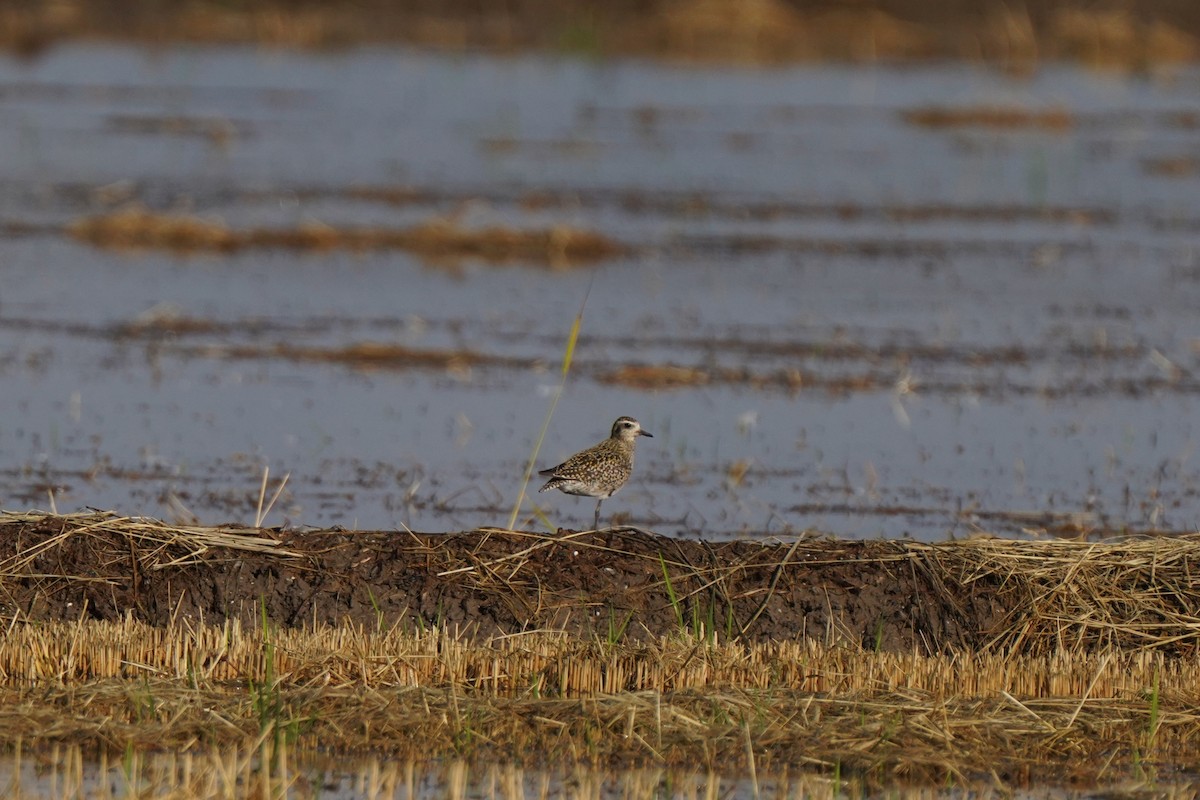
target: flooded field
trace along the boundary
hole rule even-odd
[[[267,498],[290,476],[266,523],[439,531],[505,524],[554,390],[571,323],[585,301],[581,340],[537,464],[543,468],[602,438],[617,415],[635,415],[647,430],[632,483],[604,506],[606,519],[703,539],[819,531],[845,536],[938,539],[980,532],[1102,536],[1115,531],[1185,531],[1197,527],[1197,364],[1200,359],[1200,212],[1194,204],[1200,161],[1200,71],[1182,70],[1132,77],[1060,67],[1019,79],[972,67],[801,67],[731,70],[365,49],[329,55],[220,48],[161,50],[67,45],[33,61],[0,60],[0,375],[5,385],[0,434],[0,502],[6,507],[104,508],[206,523],[256,520],[264,467],[270,467]],[[518,523],[539,528],[590,524],[591,500],[536,493]]]
[[[0,684],[9,725],[0,729],[0,786],[40,796],[697,797],[843,796],[883,791],[1059,796],[1093,790],[1191,797],[1197,736],[1195,558],[1197,528],[1200,256],[1200,69],[1156,67],[1136,76],[1054,66],[1016,76],[969,65],[712,67],[364,48],[318,53],[229,46],[66,45],[0,63],[0,508],[115,509],[116,514],[2,514]],[[631,484],[603,506],[603,521],[633,528],[540,536],[592,524],[592,500],[532,492],[507,530],[545,419],[557,398],[534,468],[555,465],[631,414],[648,430]],[[1163,536],[1076,543],[1139,531]]]

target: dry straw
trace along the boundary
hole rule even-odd
[[[354,250],[401,249],[432,259],[474,258],[488,262],[526,261],[561,268],[618,256],[626,247],[596,232],[561,226],[538,230],[500,227],[466,228],[451,219],[435,219],[407,228],[340,228],[311,221],[293,228],[273,228],[233,229],[220,220],[153,212],[136,204],[111,213],[78,219],[67,226],[66,232],[77,239],[97,246],[126,249],[149,248],[183,251],[205,251],[234,252],[250,248],[280,248],[302,250],[350,249]]]
[[[131,618],[91,621],[84,606],[75,621],[37,621],[22,610],[11,611],[0,651],[0,740],[42,745],[56,742],[115,748],[262,747],[264,742],[350,753],[368,748],[400,757],[710,765],[767,775],[784,763],[824,777],[852,775],[867,789],[900,781],[979,782],[1008,786],[1042,782],[1169,779],[1168,766],[1200,759],[1200,675],[1196,668],[1198,537],[1127,539],[1101,543],[974,540],[952,543],[799,541],[781,545],[710,545],[708,560],[692,559],[645,532],[569,534],[556,538],[493,530],[489,550],[471,551],[482,537],[402,537],[407,566],[490,598],[523,590],[535,559],[553,548],[592,549],[623,564],[641,563],[682,607],[711,589],[744,609],[739,621],[752,628],[792,595],[795,576],[885,568],[894,576],[915,576],[959,622],[990,619],[979,647],[868,648],[851,636],[756,637],[702,623],[638,637],[537,629],[488,636],[410,622],[279,627],[270,621],[185,619],[154,627]],[[59,586],[89,585],[95,576],[29,573],[72,536],[137,548],[146,575],[172,575],[183,564],[195,573],[220,560],[262,558],[281,566],[313,557],[254,529],[186,527],[100,514],[69,516],[9,515],[8,524],[42,531],[0,564],[0,587],[53,578]],[[732,589],[745,574],[760,576],[753,592]]]
[[[997,597],[1004,601],[985,646],[999,651],[1033,649],[1046,651],[1090,647],[1152,648],[1178,652],[1195,652],[1200,635],[1200,534],[1175,537],[1134,537],[1100,542],[1050,541],[1029,542],[986,538],[941,545],[912,545],[928,554],[930,567],[941,573],[939,580],[970,589],[977,584],[995,585]]]
[[[36,525],[49,521],[60,528],[58,532],[0,562],[0,579],[33,577],[25,569],[41,555],[61,546],[72,537],[96,537],[101,539],[116,536],[137,544],[145,552],[150,569],[157,570],[202,563],[205,557],[217,553],[239,552],[270,553],[284,557],[296,555],[256,529],[233,526],[180,526],[145,517],[125,517],[109,513],[95,512],[50,516],[40,513],[25,513],[0,512],[0,524],[9,523]],[[87,581],[87,575],[55,575],[72,580]]]
[[[842,769],[871,781],[988,780],[1010,783],[1063,778],[1057,771],[1107,769],[1112,779],[1128,777],[1133,761],[1195,758],[1200,737],[1200,689],[1195,662],[1145,650],[1007,657],[991,654],[925,656],[826,646],[814,640],[746,645],[675,636],[640,645],[583,642],[549,631],[480,642],[438,630],[377,632],[349,626],[283,630],[226,625],[158,628],[135,622],[80,622],[43,625],[11,624],[0,649],[0,738],[31,743],[70,742],[141,748],[260,747],[265,740],[350,752],[369,748],[403,757],[524,758],[600,762],[725,765],[768,771],[782,764],[800,764],[825,775]]]
[[[157,628],[128,618],[118,623],[81,619],[75,622],[34,624],[11,621],[0,645],[0,682],[8,686],[61,685],[117,678],[153,678],[208,682],[276,679],[294,685],[382,689],[442,687],[479,695],[521,697],[530,694],[568,698],[627,692],[794,691],[834,696],[870,694],[917,694],[930,697],[1081,697],[1086,702],[1142,698],[1156,681],[1163,696],[1200,698],[1194,659],[1173,658],[1150,650],[1063,651],[1052,655],[1004,655],[993,653],[922,654],[878,652],[825,644],[816,639],[747,643],[674,635],[647,642],[622,644],[598,640],[584,641],[549,630],[483,640],[440,629],[382,631],[351,625],[282,629],[247,627],[233,619],[221,625],[183,624]]]

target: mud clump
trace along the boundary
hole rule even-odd
[[[224,533],[227,548],[164,533],[151,540],[118,525],[78,525],[69,518],[47,517],[0,523],[2,598],[7,613],[36,620],[92,618],[118,621],[126,615],[157,626],[182,618],[213,622],[236,617],[250,624],[263,613],[281,627],[349,621],[363,625],[448,626],[480,637],[546,628],[602,639],[618,628],[634,640],[703,629],[724,638],[789,639],[806,636],[899,650],[971,647],[980,643],[997,616],[996,599],[983,591],[956,593],[914,565],[911,543],[815,540],[790,544],[681,541],[631,529],[550,536],[495,530],[441,535],[392,532],[296,531]],[[257,549],[239,549],[241,539]]]

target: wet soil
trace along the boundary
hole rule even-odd
[[[493,529],[444,535],[326,530],[244,532],[245,539],[265,552],[221,547],[196,548],[182,540],[155,543],[102,526],[48,517],[0,524],[3,614],[34,620],[135,618],[159,626],[186,619],[215,623],[233,617],[257,625],[263,613],[277,626],[349,622],[372,627],[443,625],[469,636],[484,637],[553,628],[583,637],[644,639],[700,631],[753,640],[807,637],[888,650],[932,652],[982,646],[1007,611],[1003,580],[973,575],[970,581],[953,578],[939,559],[953,543],[932,546],[906,541],[801,540],[787,543],[681,541],[630,528],[544,536]]]

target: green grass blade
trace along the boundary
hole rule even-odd
[[[562,364],[561,379],[564,386],[569,372],[581,327],[583,315],[583,305],[573,320]]]
[[[658,555],[670,604],[673,609],[676,616],[681,634],[686,631],[683,612],[677,595],[673,587],[668,569],[661,550]]]
[[[506,527],[513,530],[526,496],[526,492],[533,473],[538,455],[559,400],[564,390],[582,324],[584,311],[591,288],[590,284],[572,324],[566,344],[563,358],[560,383],[556,390],[536,440],[525,469],[519,493]],[[548,526],[553,530],[553,526]]]

